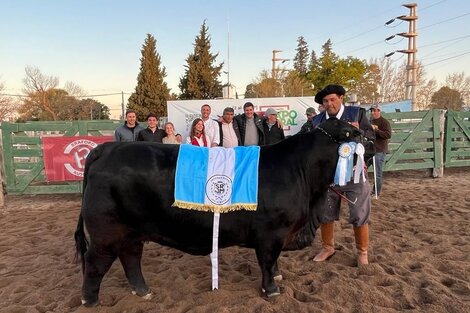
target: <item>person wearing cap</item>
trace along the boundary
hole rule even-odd
[[[279,126],[277,119],[277,114],[278,114],[276,110],[272,108],[268,108],[265,112],[265,117],[266,117],[263,121],[263,125],[265,137],[265,144],[274,144],[285,139],[285,136],[283,128]]]
[[[310,107],[306,109],[306,111],[307,121],[302,125],[301,130],[297,133],[305,133],[309,132],[313,130],[312,120],[316,115],[315,109],[311,107]]]
[[[366,180],[360,179],[358,183],[354,183],[354,180],[347,182],[345,186],[335,185],[328,189],[322,209],[320,219],[320,228],[322,244],[322,250],[314,257],[314,261],[320,262],[328,259],[335,254],[334,243],[334,221],[339,219],[341,203],[341,195],[353,201],[349,202],[349,221],[353,226],[357,252],[357,258],[358,266],[368,264],[368,254],[369,232],[368,224],[371,207],[370,186],[365,174]],[[312,124],[314,128],[327,119],[334,117],[348,122],[359,129],[363,135],[371,140],[375,139],[375,134],[363,108],[350,106],[345,106],[343,102],[346,91],[341,85],[328,85],[316,94],[315,101],[323,104],[325,111],[320,113],[313,119]]]
[[[371,117],[371,124],[376,136],[374,143],[376,153],[374,157],[375,161],[375,168],[374,168],[376,180],[376,185],[373,186],[372,191],[372,195],[380,196],[383,182],[383,177],[382,175],[385,158],[386,153],[388,153],[388,142],[391,137],[391,128],[390,124],[386,119],[381,116],[381,112],[380,108],[378,104],[373,104],[370,109]]]
[[[234,120],[234,109],[230,107],[226,107],[223,112],[223,116],[219,122],[220,142],[220,146],[227,148],[237,147],[241,145],[240,136],[238,125]]]
[[[245,146],[258,145],[260,146],[265,144],[264,131],[262,120],[262,118],[257,115],[254,110],[254,105],[250,102],[246,102],[243,107],[244,113],[240,115],[235,116],[234,119],[237,124],[239,128],[240,134],[241,145]]]

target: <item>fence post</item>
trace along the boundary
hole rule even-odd
[[[444,142],[445,132],[446,110],[436,110],[434,111],[439,114],[434,114],[434,119],[438,119],[439,125],[438,123],[439,136],[438,145],[437,143],[438,148],[437,150],[435,146],[435,168],[433,168],[432,176],[435,178],[443,177],[444,173]],[[437,126],[436,120],[433,124]],[[438,129],[434,129],[435,134]]]

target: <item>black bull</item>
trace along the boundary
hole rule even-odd
[[[142,274],[140,265],[144,241],[152,241],[175,248],[191,254],[205,255],[211,253],[213,217],[212,213],[181,209],[173,207],[175,169],[180,146],[141,142],[131,143],[106,143],[93,150],[86,160],[83,201],[75,236],[77,254],[82,263],[83,275],[82,298],[84,305],[91,306],[98,304],[98,295],[101,281],[115,259],[119,257],[133,292],[141,296],[147,296],[151,294]],[[315,219],[315,207],[321,200],[333,178],[338,157],[337,151],[340,142],[358,140],[360,135],[357,129],[342,121],[330,119],[313,132],[294,136],[274,145],[261,147],[259,165],[258,207],[256,211],[239,211],[220,214],[219,248],[236,245],[254,248],[262,274],[262,287],[267,296],[278,295],[279,289],[273,280],[277,269],[277,260],[281,251],[307,222]],[[84,223],[89,235],[86,241]]]

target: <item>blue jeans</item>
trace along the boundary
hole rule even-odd
[[[376,185],[372,190],[372,192],[377,194],[378,197],[379,195],[380,197],[383,180],[382,174],[383,172],[383,166],[385,162],[385,153],[383,152],[379,152],[374,155],[375,160],[375,171]]]

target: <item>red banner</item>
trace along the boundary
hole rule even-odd
[[[113,140],[112,136],[77,136],[73,137],[42,137],[43,151],[43,157],[45,168],[46,177],[47,181],[69,181],[82,180],[84,170],[85,160],[90,151],[99,144]]]

